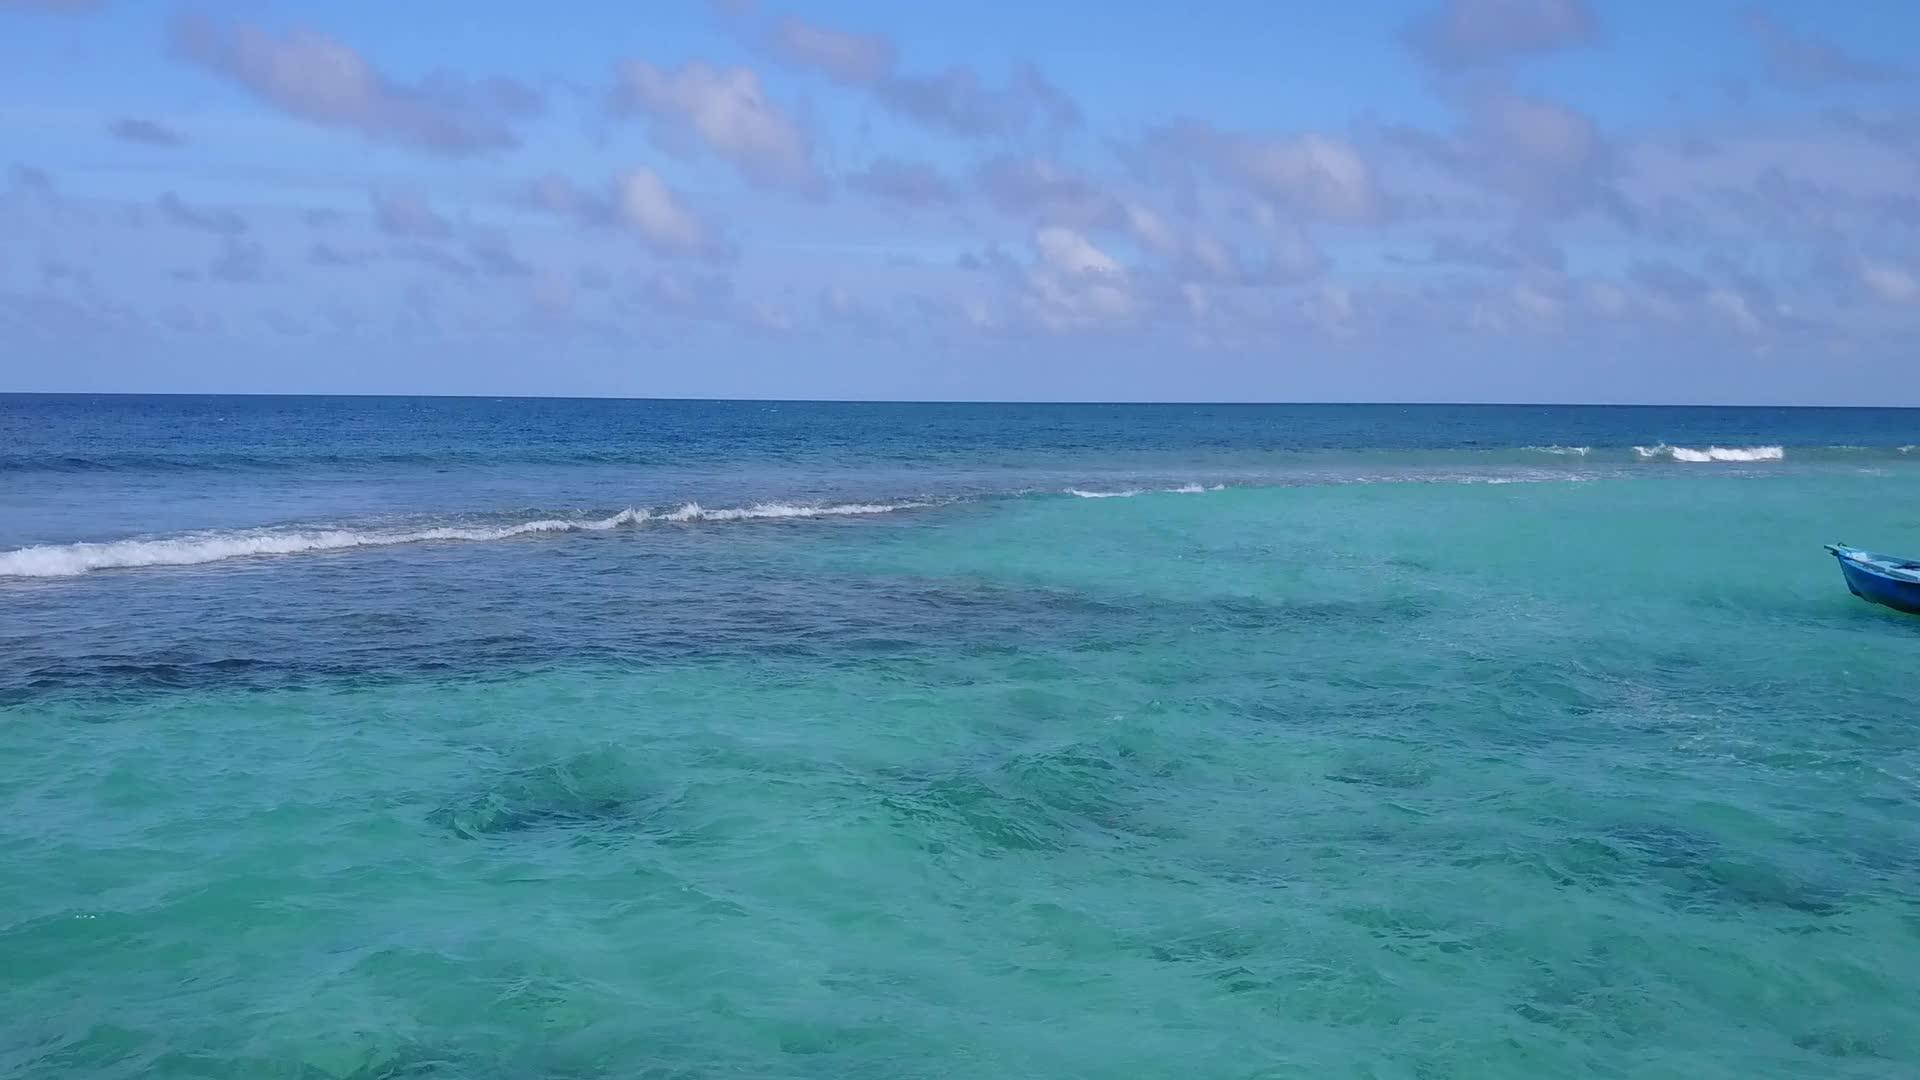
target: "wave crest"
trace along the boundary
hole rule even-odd
[[[1068,488],[1065,493],[1076,497],[1089,499],[1129,498],[1150,493],[1173,494],[1196,494],[1224,490],[1225,485],[1217,483],[1211,486],[1204,486],[1198,483],[1190,482],[1176,487],[1157,489],[1131,488],[1111,491]]]
[[[537,519],[496,527],[449,526],[406,529],[251,530],[226,533],[201,533],[165,538],[41,545],[0,552],[0,577],[67,577],[104,569],[197,565],[253,556],[288,555],[433,542],[487,542],[534,534],[603,531],[655,522],[686,523],[817,518],[877,514],[931,505],[924,502],[813,505],[764,502],[744,507],[707,509],[694,502],[663,513],[633,507],[599,519]]]
[[[1711,446],[1704,450],[1685,447],[1675,447],[1663,443],[1652,446],[1634,446],[1635,453],[1643,460],[1656,460],[1663,459],[1687,463],[1780,461],[1786,457],[1784,447],[1776,445],[1745,447],[1729,447]]]
[[[696,503],[688,503],[673,511],[660,515],[659,520],[677,523],[751,520],[804,519],[822,517],[871,515],[928,506],[925,502],[837,504],[824,506],[766,503],[746,507],[707,509]]]

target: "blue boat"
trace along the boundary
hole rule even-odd
[[[1860,598],[1905,612],[1920,614],[1920,561],[1877,554],[1841,544],[1825,546],[1836,557],[1851,592]]]

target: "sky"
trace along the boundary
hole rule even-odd
[[[1603,402],[1920,405],[1920,5],[1907,0],[1749,3],[1718,0],[1194,0],[1181,4],[985,1],[965,6],[810,0],[413,4],[0,0],[0,391],[506,394],[847,399]]]

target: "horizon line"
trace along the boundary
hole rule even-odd
[[[1732,402],[1384,400],[1333,399],[1261,400],[1164,399],[871,398],[548,394],[500,393],[292,392],[234,391],[118,391],[0,390],[0,397],[36,397],[311,398],[552,401],[662,402],[822,405],[921,405],[1297,407],[1302,406],[1540,408],[1619,408],[1822,409],[1920,411],[1920,404],[1904,405]]]

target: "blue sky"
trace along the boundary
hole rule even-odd
[[[963,8],[847,2],[469,3],[458,8],[362,4],[0,1],[0,390],[314,392],[1017,399],[1597,401],[1920,404],[1920,59],[1920,5],[1549,0],[1364,0],[1355,3],[977,4]]]

